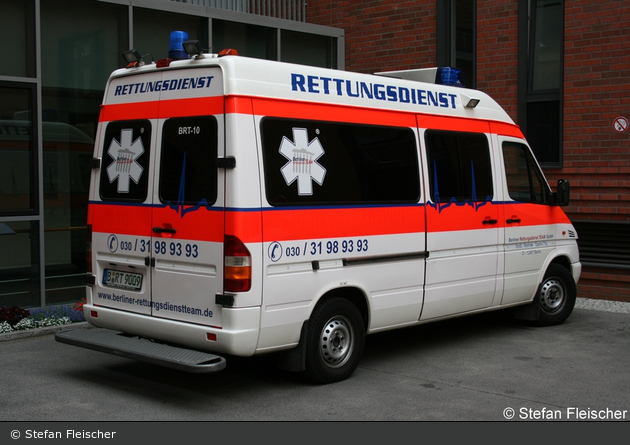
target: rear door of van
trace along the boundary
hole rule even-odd
[[[93,250],[96,256],[96,304],[168,319],[221,327],[221,313],[215,303],[215,296],[223,291],[224,171],[217,168],[217,159],[223,156],[223,131],[224,109],[220,69],[187,70],[154,72],[147,75],[114,78],[108,88],[101,116],[101,165],[98,195],[92,197],[90,220],[93,230]]]

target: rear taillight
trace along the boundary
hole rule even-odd
[[[87,228],[87,239],[86,262],[86,270],[88,274],[92,274],[92,225],[88,223]]]
[[[224,240],[224,292],[245,292],[251,290],[251,255],[247,248],[237,237],[230,235],[225,235]]]

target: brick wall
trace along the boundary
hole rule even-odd
[[[566,211],[572,219],[615,221],[630,223],[630,130],[620,134],[613,127],[613,120],[621,115],[630,118],[630,5],[620,1],[581,0],[565,2],[564,80],[564,162],[563,169],[545,171],[551,183],[563,176],[571,181],[572,193],[571,205]],[[578,287],[579,296],[630,302],[630,270],[585,267]]]
[[[630,5],[620,1],[580,0],[565,2],[564,80],[564,169],[547,171],[550,180],[562,176],[571,180],[572,192],[572,206],[567,210],[572,218],[581,219],[620,221],[630,221],[630,131],[619,133],[613,129],[613,120],[620,115],[630,118]]]
[[[476,54],[477,88],[485,92],[495,99],[506,111],[515,122],[517,122],[518,76],[518,2],[513,0],[504,0],[484,1],[478,0],[477,5],[477,49]]]
[[[379,71],[429,67],[435,66],[436,52],[436,10],[435,1],[401,1],[391,0],[354,2],[344,1],[321,0],[314,2],[309,2],[307,8],[307,22],[345,29],[346,70],[355,72],[372,73]]]

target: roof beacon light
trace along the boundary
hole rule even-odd
[[[187,32],[183,31],[172,31],[170,34],[170,41],[169,58],[175,60],[188,59],[189,57],[188,53],[184,49],[183,43],[187,41],[189,36]]]
[[[464,87],[464,74],[462,70],[458,68],[450,67],[442,67],[437,69],[435,83],[440,84],[460,87]]]
[[[222,50],[218,53],[218,57],[221,57],[231,55],[238,56],[238,51],[234,49],[230,48],[227,48]]]

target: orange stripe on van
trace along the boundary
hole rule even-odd
[[[223,114],[224,106],[224,96],[217,96],[215,97],[209,97],[167,100],[118,104],[102,105],[99,118],[99,122],[106,122],[120,120],[145,119],[160,119],[176,117]]]
[[[99,121],[104,122],[119,120],[146,119],[222,114],[225,106],[225,113],[248,114],[255,114],[260,116],[291,117],[299,116],[304,119],[321,119],[331,121],[392,126],[415,127],[442,130],[453,130],[473,132],[494,133],[501,135],[524,138],[519,126],[513,124],[470,118],[443,116],[404,111],[375,109],[349,106],[264,98],[258,98],[235,96],[215,96],[212,97],[193,98],[119,104],[102,105]]]
[[[172,238],[202,241],[223,242],[224,226],[224,213],[221,208],[208,208],[202,207],[193,211],[191,206],[183,207],[154,207],[146,205],[126,205],[89,203],[88,221],[92,224],[93,232],[109,233],[123,235],[164,238]],[[153,226],[176,229],[176,237],[168,234],[157,234],[153,232]]]
[[[152,210],[150,206],[95,204],[90,203],[88,211],[88,224],[91,224],[93,232],[109,233],[138,236],[152,236],[151,229],[151,216]]]
[[[99,122],[105,122],[121,120],[146,119],[153,119],[158,117],[158,108],[159,102],[136,102],[134,103],[122,104],[102,105],[99,117]]]
[[[416,127],[415,113],[392,110],[373,109],[340,105],[261,98],[252,99],[254,115],[293,118],[297,116],[301,119],[324,120],[329,121],[404,127]]]
[[[518,126],[514,124],[510,124],[502,122],[494,122],[493,120],[490,124],[490,132],[496,134],[504,136],[510,136],[518,138],[525,138],[521,130]]]
[[[426,206],[428,226],[425,225],[425,205],[329,208],[310,208],[231,210],[224,212],[217,208],[207,209],[203,208],[185,213],[183,218],[176,208],[168,207],[155,207],[140,205],[90,204],[88,221],[96,232],[148,237],[157,235],[152,232],[153,225],[172,227],[178,229],[175,238],[202,241],[223,242],[223,233],[234,235],[246,243],[386,235],[429,232],[443,232],[516,227],[505,223],[505,218],[520,218],[519,226],[531,226],[563,223],[570,224],[569,219],[560,207],[520,203],[510,203],[500,204],[488,203],[477,209],[469,205],[447,207],[440,210],[432,205]],[[497,219],[497,224],[483,225],[484,218]]]
[[[517,225],[528,225],[567,224],[571,224],[570,220],[561,207],[541,204],[517,203],[506,202],[504,209],[506,219],[519,219],[522,221]],[[512,227],[503,221],[504,226]]]
[[[424,206],[417,206],[349,208],[344,208],[268,210],[262,212],[263,228],[263,241],[267,242],[306,239],[315,239],[339,237],[354,237],[425,232]]]

